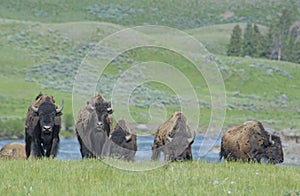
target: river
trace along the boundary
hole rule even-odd
[[[215,151],[210,151],[212,146],[216,145],[220,145],[220,138],[214,137],[208,139],[204,139],[204,138],[200,136],[196,136],[194,143],[192,145],[192,151],[194,160],[203,160],[211,162],[218,162],[219,155]],[[76,137],[72,138],[62,138],[60,142],[59,152],[56,159],[61,160],[80,160],[81,156],[79,148],[79,144]],[[154,136],[138,136],[137,139],[138,150],[135,156],[135,161],[146,161],[151,159],[151,147],[153,142]],[[0,140],[0,148],[6,144],[14,142],[19,142],[24,143],[24,140]]]
[[[203,161],[215,163],[219,162],[219,147],[221,142],[221,138],[214,136],[208,137],[204,137],[197,135],[194,142],[192,146],[193,159],[197,161]],[[73,160],[81,160],[81,156],[80,151],[79,144],[76,137],[71,138],[61,138],[59,150],[56,160],[62,160],[66,161]],[[154,137],[152,136],[138,136],[137,139],[138,150],[136,153],[134,160],[139,162],[142,161],[147,161],[151,160],[152,153],[151,149]],[[293,158],[292,159],[285,155],[285,162],[277,165],[282,166],[295,166],[299,167],[300,163],[297,161],[299,157],[297,159]],[[0,147],[4,146],[4,145],[9,143],[16,142],[24,143],[24,140],[0,140]],[[163,156],[162,153],[160,159],[163,160]]]

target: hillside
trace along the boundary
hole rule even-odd
[[[0,18],[6,18],[20,20],[42,22],[58,22],[83,21],[96,21],[109,22],[126,26],[132,26],[149,24],[156,25],[165,25],[177,28],[184,29],[194,28],[218,24],[244,22],[255,22],[259,24],[266,25],[283,7],[287,9],[298,19],[300,2],[295,0],[258,1],[228,0],[212,0],[208,1],[200,0],[166,0],[162,2],[142,0],[125,0],[121,1],[117,0],[89,0],[85,1],[71,0],[54,0],[50,2],[41,2],[33,0],[23,1],[16,1],[2,0],[0,7]]]
[[[239,124],[246,120],[255,119],[262,121],[266,126],[279,131],[286,130],[299,131],[300,123],[299,119],[300,73],[299,64],[273,61],[262,59],[231,57],[226,56],[226,49],[233,26],[238,22],[243,26],[248,22],[258,22],[263,33],[267,30],[265,26],[274,14],[284,5],[296,13],[297,1],[276,1],[272,3],[265,3],[256,4],[243,2],[238,0],[222,3],[216,0],[208,2],[190,1],[165,1],[159,4],[147,1],[125,1],[114,3],[110,1],[88,1],[81,2],[73,1],[53,1],[47,4],[40,5],[35,1],[19,2],[3,1],[0,6],[0,62],[1,69],[0,78],[0,121],[1,137],[22,137],[24,120],[27,108],[37,94],[41,91],[48,94],[53,94],[58,104],[65,99],[64,120],[65,124],[72,124],[73,112],[72,103],[73,82],[83,61],[90,50],[96,46],[99,41],[119,31],[135,25],[150,24],[166,25],[182,29],[203,44],[211,54],[210,59],[211,63],[216,63],[223,77],[226,91],[226,117],[224,121],[225,127]],[[160,62],[173,66],[177,72],[165,72],[163,68],[156,71],[161,78],[165,77],[186,95],[186,101],[192,100],[197,102],[200,109],[200,118],[195,117],[188,120],[193,124],[200,123],[200,134],[206,129],[210,121],[212,110],[211,93],[214,89],[206,84],[206,78],[190,61],[179,54],[165,48],[143,47],[126,51],[115,58],[106,67],[96,86],[96,91],[102,94],[107,99],[113,99],[112,94],[114,86],[125,72],[132,81],[137,81],[144,76],[142,68],[135,69],[128,69],[145,62]],[[158,81],[148,81],[135,87],[133,91],[129,92],[130,114],[129,121],[137,123],[150,123],[153,127],[157,127],[163,119],[174,111],[181,109],[180,101],[173,87]],[[193,93],[185,92],[186,86],[178,82],[177,71],[189,80]],[[122,103],[115,103],[114,108],[125,112],[129,109]],[[102,53],[108,56],[113,52],[106,48]],[[187,105],[188,110],[194,110],[193,106]],[[131,82],[123,90],[130,89]],[[80,108],[84,102],[75,106]],[[162,40],[168,38],[161,35]]]

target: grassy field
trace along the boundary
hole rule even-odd
[[[120,170],[95,160],[83,161],[73,161],[31,160],[27,161],[16,160],[12,161],[1,161],[0,172],[2,176],[0,186],[0,195],[82,195],[82,193],[90,195],[187,195],[300,195],[300,189],[299,180],[300,176],[300,168],[275,166],[271,165],[228,163],[212,164],[200,162],[172,163],[154,170],[138,172]],[[144,162],[142,166],[137,163],[123,163],[123,165],[134,167],[144,168],[154,163]]]

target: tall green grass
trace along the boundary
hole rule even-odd
[[[198,162],[172,163],[153,170],[136,172],[121,170],[115,168],[96,160],[80,161],[27,160],[29,161],[18,160],[6,161],[1,161],[0,171],[1,175],[0,192],[1,195],[300,195],[300,189],[299,180],[300,178],[300,168],[269,165],[233,163],[226,163],[215,164],[196,161]],[[141,163],[123,163],[123,165],[131,165],[131,167]],[[145,167],[152,164],[148,162],[144,162]]]

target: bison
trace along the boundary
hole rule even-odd
[[[191,145],[193,144],[195,136],[195,131],[191,131],[191,129],[187,123],[186,118],[183,113],[179,112],[175,112],[170,118],[161,125],[159,127],[156,133],[154,138],[154,142],[152,146],[152,160],[157,160],[159,157],[161,151],[163,151],[165,156],[164,157],[165,161],[176,161],[191,160],[193,159]]]
[[[222,138],[220,156],[220,161],[224,156],[224,159],[229,160],[235,161],[240,160],[244,162],[249,162],[251,161],[256,162],[260,162],[266,160],[270,163],[276,164],[284,161],[282,146],[281,142],[280,137],[268,133],[264,128],[261,122],[255,121],[247,121],[241,125],[232,128],[225,132]]]
[[[80,147],[80,151],[82,156],[82,159],[87,158],[102,158],[102,153],[103,147],[112,129],[112,119],[110,115],[113,112],[111,108],[110,103],[106,102],[99,94],[86,103],[88,104],[79,111],[79,112],[75,126],[75,130]]]
[[[2,147],[0,151],[0,158],[3,159],[26,159],[25,146],[25,144],[21,143],[14,142],[14,143],[7,144]]]
[[[131,131],[128,127],[126,122],[124,119],[120,119],[122,120],[119,120],[110,137],[109,146],[108,148],[109,156],[116,158],[124,159],[128,161],[133,161],[137,150],[137,138],[135,134],[131,133]]]
[[[28,158],[32,152],[33,157],[42,157],[44,156],[53,158],[57,155],[59,143],[59,134],[61,126],[61,119],[62,111],[64,106],[64,102],[62,99],[62,105],[59,107],[55,105],[55,101],[53,96],[48,95],[40,93],[36,98],[35,103],[31,105],[28,109],[25,124],[25,145],[26,157]]]

